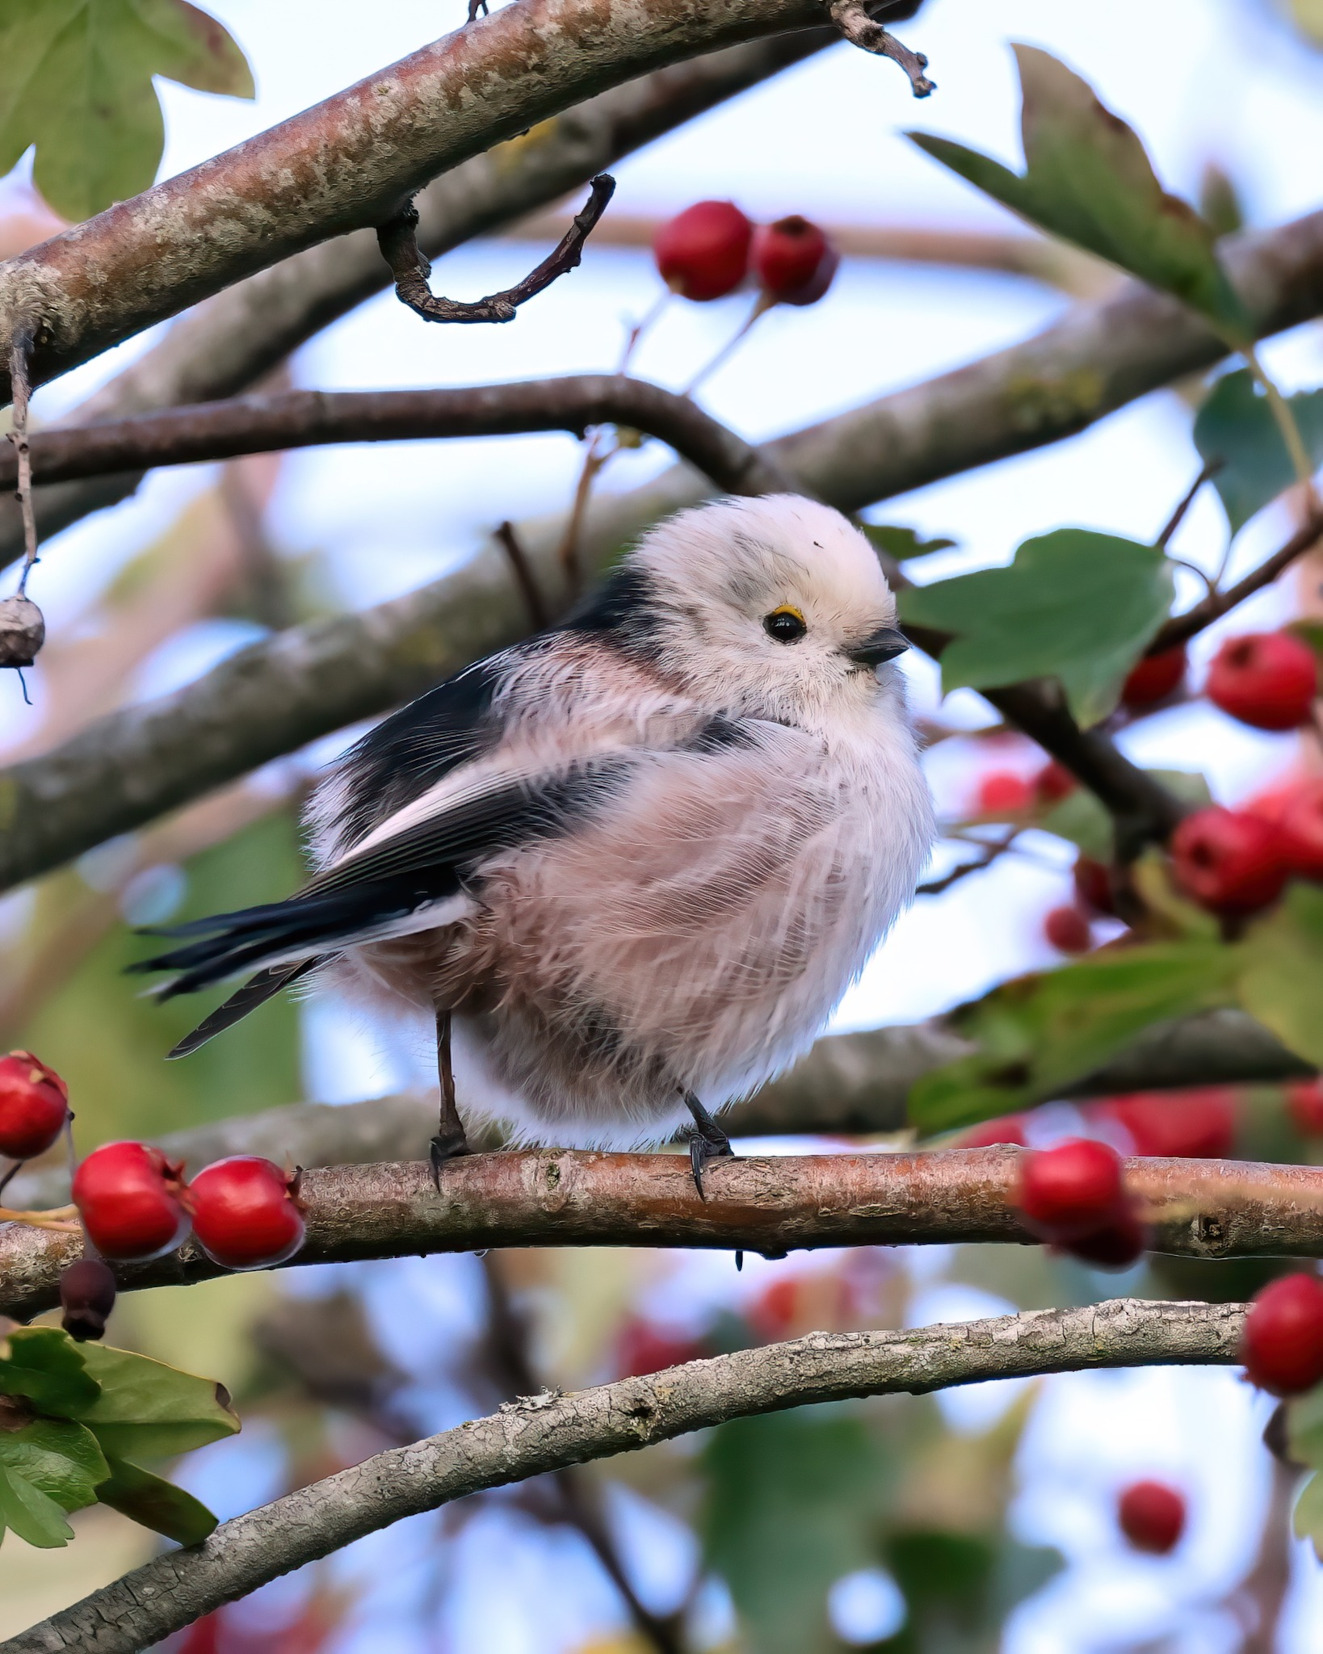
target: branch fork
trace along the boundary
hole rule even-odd
[[[914,98],[927,98],[937,87],[926,75],[928,57],[909,49],[869,15],[862,0],[829,0],[828,12],[832,22],[850,43],[871,54],[883,56],[897,63],[909,78]]]

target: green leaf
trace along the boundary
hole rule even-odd
[[[41,1413],[66,1418],[75,1408],[89,1406],[100,1394],[98,1384],[87,1372],[78,1346],[67,1333],[55,1328],[16,1328],[0,1346],[0,1394],[26,1397]]]
[[[94,1437],[86,1428],[64,1420],[36,1420],[18,1431],[0,1431],[0,1527],[8,1526],[29,1543],[43,1547],[63,1546],[72,1534],[62,1514],[97,1502],[96,1484],[107,1474],[108,1466]]]
[[[1315,1473],[1304,1485],[1295,1507],[1293,1522],[1295,1535],[1299,1538],[1309,1539],[1313,1544],[1316,1555],[1323,1562],[1323,1475]]]
[[[127,1461],[112,1456],[109,1461],[111,1476],[99,1484],[95,1492],[99,1501],[138,1523],[185,1546],[201,1543],[217,1527],[217,1518],[191,1494]]]
[[[89,1344],[82,1346],[88,1369],[102,1388],[97,1400],[74,1415],[92,1431],[108,1456],[135,1460],[171,1456],[237,1433],[241,1425],[219,1385],[131,1352]]]
[[[60,1505],[27,1480],[21,1473],[0,1467],[0,1534],[8,1527],[19,1537],[38,1548],[61,1548],[74,1536]]]
[[[1114,846],[1114,822],[1096,795],[1084,787],[1078,787],[1037,820],[1036,825],[1042,830],[1071,842],[1087,855],[1102,861],[1110,861]],[[1199,806],[1211,803],[1211,796],[1205,777],[1199,772],[1149,769],[1145,771],[1182,799]]]
[[[1219,377],[1200,409],[1192,431],[1195,445],[1204,462],[1223,461],[1213,480],[1233,533],[1297,480],[1290,457],[1265,395],[1246,368]],[[1287,397],[1305,446],[1315,465],[1323,464],[1323,389]]]
[[[910,527],[861,523],[861,527],[864,534],[877,549],[900,561],[954,547],[958,542],[944,537],[922,539],[917,531]]]
[[[1022,133],[1026,172],[1022,177],[987,156],[952,141],[920,133],[908,135],[929,154],[1037,226],[1111,262],[1158,288],[1169,292],[1209,318],[1224,336],[1243,344],[1253,339],[1248,319],[1215,254],[1213,229],[1185,202],[1163,190],[1137,134],[1100,102],[1090,86],[1056,59],[1035,47],[1015,46],[1022,90]]]
[[[1311,884],[1293,883],[1276,909],[1253,925],[1236,951],[1243,962],[1237,986],[1241,1005],[1295,1053],[1316,1065],[1323,1065],[1323,889]]]
[[[944,692],[963,686],[989,689],[1040,676],[1060,679],[1073,712],[1083,725],[1097,723],[1115,708],[1126,674],[1165,620],[1174,592],[1170,565],[1160,548],[1084,529],[1063,529],[1023,542],[1009,567],[981,571],[900,593],[901,620],[955,635],[940,655]]]
[[[163,150],[163,119],[152,77],[158,75],[200,90],[247,98],[255,95],[251,73],[240,49],[218,20],[183,0],[23,0],[0,10],[0,172],[8,171],[35,143],[34,182],[53,210],[72,220],[83,219],[152,185]]]
[[[872,1535],[885,1495],[886,1466],[880,1444],[858,1415],[798,1410],[724,1423],[711,1434],[702,1457],[708,1483],[702,1525],[705,1561],[728,1583],[751,1654],[809,1654],[839,1646],[830,1631],[826,1607],[827,1592],[836,1579],[873,1561]]]
[[[1024,977],[997,987],[981,999],[958,1009],[948,1020],[953,1031],[975,1042],[978,1051],[928,1074],[910,1090],[909,1117],[922,1132],[930,1134],[967,1125],[1045,1101],[1102,1065],[1150,1025],[1232,1002],[1237,951],[1213,940],[1191,940],[1104,950],[1054,971]]]

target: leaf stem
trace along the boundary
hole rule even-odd
[[[1314,497],[1313,476],[1313,465],[1289,401],[1282,394],[1262,365],[1254,346],[1243,347],[1246,361],[1252,375],[1265,394],[1269,409],[1285,444],[1297,481],[1306,491],[1312,503]]]

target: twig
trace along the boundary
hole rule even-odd
[[[183,407],[87,426],[58,428],[36,434],[30,441],[34,474],[43,482],[333,443],[439,439],[561,430],[580,435],[597,425],[621,424],[666,442],[724,493],[752,494],[782,490],[792,486],[775,462],[685,398],[644,381],[620,375],[577,375],[455,389],[357,392],[284,391]],[[0,490],[12,484],[15,463],[0,451]]]
[[[611,1154],[574,1151],[507,1151],[475,1155],[446,1166],[439,1201],[429,1166],[421,1162],[308,1170],[299,1193],[307,1205],[307,1241],[291,1265],[523,1246],[635,1246],[774,1253],[846,1245],[917,1245],[993,1241],[1033,1244],[1018,1209],[1019,1150],[999,1149],[725,1159],[705,1177],[706,1201],[699,1197],[682,1154]],[[1126,1162],[1126,1181],[1155,1250],[1184,1257],[1323,1256],[1323,1167],[1145,1158]],[[73,1256],[68,1238],[16,1227],[0,1231],[0,1312],[26,1319],[55,1303],[59,1270]],[[119,1269],[122,1290],[211,1279],[224,1272],[190,1242],[176,1255]]]
[[[898,64],[908,77],[915,98],[925,98],[935,90],[935,83],[923,74],[929,64],[926,56],[909,49],[869,16],[861,0],[829,0],[828,10],[832,21],[852,44],[867,52],[887,57]]]
[[[514,320],[517,308],[579,265],[585,241],[604,211],[616,187],[614,177],[600,173],[590,181],[590,199],[571,224],[558,246],[532,272],[511,288],[476,301],[457,301],[433,295],[427,283],[432,267],[418,247],[416,237],[419,215],[412,202],[376,231],[380,248],[393,273],[397,298],[425,320],[443,323],[499,323]]]
[[[575,1465],[557,1471],[553,1479],[559,1501],[553,1512],[580,1532],[616,1588],[639,1634],[661,1654],[682,1654],[684,1643],[676,1620],[655,1615],[642,1603],[624,1567],[592,1489]],[[506,1402],[545,1393],[545,1387],[534,1371],[529,1349],[527,1323],[512,1300],[503,1273],[499,1253],[488,1252],[481,1258],[489,1306],[487,1343],[498,1388]]]
[[[550,623],[550,617],[536,579],[513,524],[505,519],[495,529],[494,536],[505,551],[510,563],[512,572],[523,598],[532,630],[536,632],[544,630]]]
[[[618,448],[602,449],[602,432],[594,430],[589,437],[562,536],[556,551],[556,560],[568,593],[574,595],[583,581],[578,550],[579,534],[595,479]]]
[[[802,1405],[884,1394],[921,1393],[997,1378],[1143,1365],[1233,1365],[1246,1309],[1240,1304],[1150,1303],[1121,1299],[1075,1309],[1041,1311],[899,1332],[816,1333],[794,1341],[724,1355],[565,1395],[539,1394],[406,1448],[392,1449],[221,1525],[203,1544],[167,1552],[1,1645],[0,1654],[133,1654],[214,1609],[291,1570],[404,1518],[479,1491],[640,1448],[736,1418]]]
[[[1176,506],[1154,542],[1158,548],[1165,550],[1203,486],[1224,468],[1225,461],[1219,457],[1206,462],[1185,494]]]
[[[1323,537],[1323,513],[1315,507],[1287,542],[1261,564],[1230,588],[1212,593],[1190,609],[1166,622],[1147,649],[1146,655],[1157,654],[1187,641],[1270,583],[1293,562],[1313,548]]]
[[[916,888],[916,895],[929,896],[941,894],[971,874],[982,871],[1013,847],[1015,840],[1022,829],[1018,826],[1013,828],[1002,838],[987,846],[984,853],[979,859],[956,866],[947,875],[920,885]]]
[[[17,590],[20,597],[25,596],[29,574],[38,559],[38,538],[32,496],[33,481],[28,430],[30,392],[29,367],[34,339],[34,330],[29,322],[14,328],[9,355],[10,386],[12,401],[12,429],[6,434],[16,453],[16,497],[21,510],[24,539],[24,560]]]

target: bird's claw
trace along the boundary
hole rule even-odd
[[[734,1158],[734,1152],[728,1139],[722,1134],[720,1138],[710,1138],[695,1128],[689,1139],[689,1147],[691,1170],[695,1186],[700,1199],[706,1200],[703,1178],[704,1171],[709,1162],[716,1159]]]
[[[439,1195],[441,1167],[448,1161],[472,1153],[462,1128],[457,1132],[439,1133],[430,1139],[429,1148],[429,1156],[434,1183]]]

